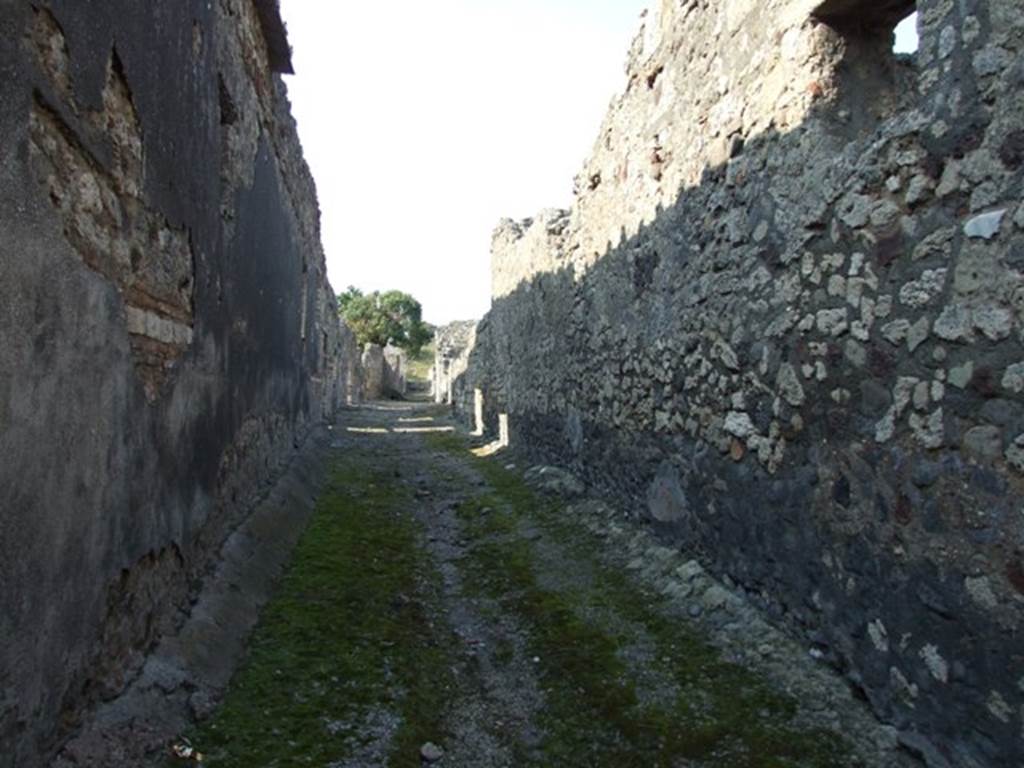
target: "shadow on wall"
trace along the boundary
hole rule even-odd
[[[0,166],[0,307],[0,486],[5,497],[0,546],[0,765],[42,765],[95,704],[111,700],[136,678],[148,648],[183,620],[200,581],[221,558],[221,546],[301,452],[317,447],[321,425],[354,389],[351,337],[338,324],[335,299],[325,276],[314,183],[306,166],[278,72],[286,63],[264,43],[283,29],[272,2],[249,1],[80,4],[75,2],[6,2],[0,17],[0,142],[4,158]]]
[[[553,230],[546,268],[498,297],[479,327],[466,372],[454,384],[456,407],[464,417],[545,463],[567,465],[644,518],[667,539],[694,551],[745,588],[752,600],[803,635],[900,733],[905,746],[934,765],[1015,765],[1024,760],[1022,681],[1024,659],[1018,638],[1024,615],[1024,529],[1018,505],[1024,491],[1024,352],[1021,335],[1024,288],[1024,210],[1016,206],[1024,176],[1020,104],[996,98],[1024,76],[1021,61],[959,82],[962,104],[952,107],[941,93],[920,110],[899,100],[916,96],[910,60],[892,60],[887,89],[867,88],[872,63],[845,60],[834,101],[819,100],[797,128],[733,139],[728,161],[704,170],[699,181],[600,256],[579,251],[580,208]],[[661,159],[631,173],[663,173]],[[971,170],[981,157],[996,159],[981,172]]]

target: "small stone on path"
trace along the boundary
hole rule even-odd
[[[420,755],[423,760],[428,763],[435,763],[442,759],[444,752],[439,746],[431,742],[427,742],[420,748]]]

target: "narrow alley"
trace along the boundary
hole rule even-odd
[[[969,0],[675,0],[316,3],[305,0],[2,0],[0,106],[0,768],[424,768],[650,768],[1022,768],[1024,748],[1024,2]]]

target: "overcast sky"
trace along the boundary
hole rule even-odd
[[[415,0],[365,1],[281,0],[297,74],[286,79],[304,150],[318,187],[329,278],[337,293],[353,284],[367,291],[397,288],[421,300],[426,320],[435,323],[480,317],[489,308],[489,252],[491,232],[501,217],[524,218],[545,207],[569,207],[573,177],[589,154],[610,99],[626,82],[622,66],[646,0]]]

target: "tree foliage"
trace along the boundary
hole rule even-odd
[[[410,295],[400,291],[373,292],[366,295],[353,285],[338,296],[339,313],[351,328],[360,344],[372,343],[384,346],[390,343],[403,348],[414,355],[432,338],[432,329],[422,321],[422,308],[419,302]]]

